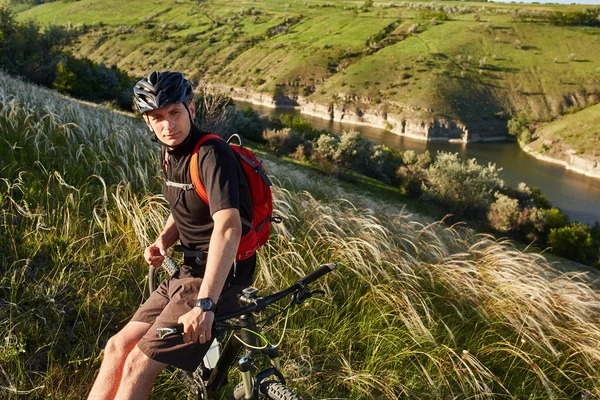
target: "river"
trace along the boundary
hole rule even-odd
[[[438,151],[457,152],[464,159],[476,158],[479,164],[494,163],[501,168],[500,175],[507,186],[515,186],[524,181],[529,187],[539,187],[553,205],[559,208],[569,216],[571,220],[592,224],[596,221],[600,221],[600,179],[591,178],[568,170],[560,166],[540,161],[521,150],[517,143],[479,143],[459,144],[440,142],[424,142],[396,135],[381,129],[359,125],[338,123],[302,114],[297,110],[289,109],[274,109],[249,103],[236,101],[236,105],[241,108],[249,106],[264,115],[277,115],[283,113],[296,115],[308,121],[317,129],[324,129],[335,132],[354,130],[374,141],[395,149],[406,150],[413,150],[419,153],[429,150],[433,157]]]

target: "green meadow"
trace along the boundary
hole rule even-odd
[[[270,94],[297,98],[325,105],[334,104],[353,111],[391,113],[408,120],[447,119],[475,127],[490,126],[502,133],[510,116],[520,112],[526,113],[530,121],[551,121],[568,110],[580,109],[599,101],[600,77],[600,32],[596,26],[555,26],[549,19],[553,12],[584,11],[587,6],[538,5],[454,2],[440,2],[278,1],[218,1],[200,2],[157,0],[152,2],[105,0],[82,0],[75,2],[52,2],[19,11],[18,18],[42,23],[67,24],[82,31],[80,39],[73,49],[78,55],[119,67],[133,74],[142,75],[156,69],[180,69],[194,78]]]
[[[600,397],[600,274],[593,270],[515,246],[512,242],[477,233],[464,224],[452,225],[416,213],[397,200],[382,201],[327,176],[267,156],[257,148],[276,184],[274,191],[275,208],[285,221],[275,227],[271,241],[260,252],[256,284],[262,294],[281,289],[323,262],[337,260],[341,267],[318,284],[326,292],[292,314],[282,343],[284,372],[290,385],[305,398],[416,399],[576,399]],[[141,120],[98,106],[85,104],[0,74],[0,364],[0,398],[12,399],[84,398],[101,363],[102,349],[109,337],[122,327],[147,294],[146,267],[142,257],[143,248],[153,240],[169,210],[161,191],[158,151]],[[190,398],[178,374],[169,370],[160,375],[151,398]],[[276,321],[267,334],[274,342],[280,338],[284,321]],[[232,373],[231,387],[238,378]]]
[[[544,126],[536,131],[537,141],[530,145],[534,148],[541,148],[542,152],[549,149],[555,150],[562,147],[572,151],[577,155],[587,154],[597,158],[600,158],[600,105],[595,105],[574,114],[568,114],[558,120]],[[546,145],[546,149],[542,148]]]

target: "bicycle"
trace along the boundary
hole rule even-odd
[[[186,375],[186,379],[196,392],[197,399],[205,400],[219,389],[226,385],[229,371],[235,364],[241,373],[242,381],[234,388],[231,398],[237,400],[245,399],[302,400],[299,396],[288,387],[282,374],[278,347],[269,343],[261,333],[261,328],[279,314],[287,311],[316,294],[325,294],[320,290],[311,291],[308,285],[337,267],[337,262],[320,265],[315,271],[298,280],[288,288],[264,297],[259,297],[257,288],[249,287],[243,290],[239,298],[240,308],[229,313],[217,316],[213,325],[213,335],[219,343],[225,343],[214,367],[209,369],[204,361],[197,370]],[[255,317],[269,306],[291,295],[291,302],[282,310],[278,311],[264,319],[261,326]],[[160,338],[182,333],[182,325],[158,328]],[[177,264],[172,258],[166,257],[163,266],[172,275],[176,272]],[[150,287],[156,287],[156,272],[150,267],[149,279],[151,280]],[[258,372],[260,359],[264,361],[268,360],[268,366]],[[244,352],[236,363],[236,359],[243,348]]]

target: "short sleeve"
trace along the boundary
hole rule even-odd
[[[239,185],[236,164],[238,162],[234,153],[225,142],[217,142],[214,144],[208,144],[201,146],[202,154],[199,153],[199,162],[200,178],[206,190],[209,201],[210,215],[224,209],[234,208],[239,210],[240,206],[239,191]]]

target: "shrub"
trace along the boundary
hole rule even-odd
[[[528,127],[529,122],[526,114],[521,112],[516,116],[510,119],[507,124],[508,131],[510,135],[514,136],[522,143],[527,144],[531,142],[531,133]]]
[[[556,25],[565,25],[574,26],[578,25],[585,26],[600,26],[600,7],[596,7],[592,8],[588,8],[584,11],[579,11],[557,12],[559,11],[554,12],[550,18],[551,22]]]
[[[551,229],[548,239],[548,245],[552,247],[552,253],[580,262],[590,264],[597,262],[598,250],[594,248],[592,239],[590,226],[579,223],[572,223],[567,226]]]
[[[491,163],[486,167],[478,164],[474,158],[462,163],[456,153],[441,152],[434,163],[425,171],[426,180],[423,184],[423,190],[425,198],[432,200],[446,208],[447,211],[456,214],[461,217],[467,217],[475,219],[484,218],[489,207],[494,201],[496,191],[504,187],[504,181],[499,177],[496,165]]]
[[[334,162],[337,147],[339,140],[337,137],[331,134],[323,134],[316,141],[311,158],[312,160],[316,162],[319,167],[325,171],[331,173],[339,172],[339,169]]]
[[[305,141],[302,135],[295,131],[289,128],[279,130],[267,129],[263,135],[269,150],[279,155],[286,155],[294,151],[297,151],[298,146],[305,144]]]
[[[561,228],[565,226],[569,223],[569,219],[567,215],[563,213],[560,209],[556,208],[552,208],[545,211],[545,226],[548,231],[555,229]]]
[[[413,150],[407,150],[403,153],[402,160],[406,165],[411,165],[416,163],[418,159],[415,151]]]
[[[425,179],[425,169],[428,168],[431,162],[431,158],[428,151],[422,154],[418,155],[412,150],[406,150],[402,156],[402,160],[404,164],[399,166],[396,172],[396,176],[400,181],[400,186],[408,195],[417,196],[422,194],[422,183]]]
[[[518,199],[511,198],[506,195],[499,193],[495,193],[496,200],[490,207],[488,214],[488,222],[493,229],[502,232],[507,232],[515,230],[520,216],[520,209]]]
[[[312,152],[312,148],[310,142],[306,142],[308,143],[298,145],[295,152],[291,154],[290,153],[290,157],[296,160],[301,161],[305,161],[310,158]]]

